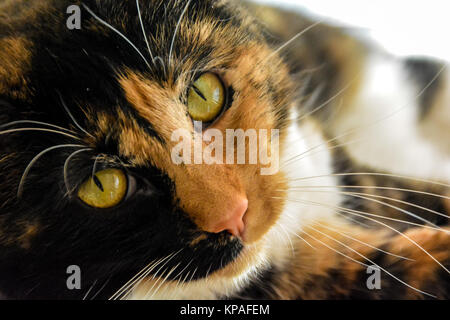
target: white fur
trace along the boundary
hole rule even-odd
[[[449,67],[448,63],[443,73],[444,90],[438,94],[437,102],[426,116],[425,121],[422,122],[421,127],[424,136],[431,141],[445,153],[450,157],[450,72]]]
[[[332,128],[333,135],[338,136],[341,143],[349,143],[346,147],[353,159],[378,171],[446,182],[450,181],[450,157],[421,133],[419,122],[419,104],[420,92],[425,88],[419,88],[409,76],[399,59],[377,53],[370,57],[362,88],[352,105],[347,107],[334,121]],[[448,128],[441,133],[447,136],[447,142],[449,133]]]

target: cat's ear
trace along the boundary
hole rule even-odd
[[[29,99],[31,90],[27,76],[31,70],[31,61],[32,55],[31,53],[32,45],[30,41],[23,37],[5,36],[7,37],[0,38],[0,97],[10,100],[18,100],[25,101]]]

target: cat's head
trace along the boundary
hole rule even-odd
[[[20,129],[0,135],[0,290],[11,296],[46,297],[82,297],[92,286],[100,297],[108,297],[140,271],[141,291],[152,295],[160,279],[193,286],[200,293],[202,279],[208,278],[218,289],[246,276],[264,262],[268,231],[276,224],[283,209],[286,180],[282,170],[266,174],[260,172],[271,163],[249,163],[249,150],[244,164],[237,164],[237,139],[231,145],[226,143],[227,129],[254,130],[258,139],[256,154],[283,152],[292,96],[288,72],[282,61],[260,33],[258,24],[241,9],[226,1],[164,1],[160,0],[120,1],[85,1],[69,8],[71,1],[21,1],[2,1],[0,52],[0,86],[1,108],[0,119],[1,131]],[[189,150],[180,148],[180,141],[187,142],[210,129],[218,136],[223,135],[223,164],[209,163],[204,155],[210,142],[200,141],[203,152],[199,155],[198,145],[192,144],[191,163],[177,161]],[[82,290],[68,290],[66,282],[69,265],[80,266]],[[232,162],[226,163],[226,154],[233,145]],[[81,13],[81,29],[76,28],[78,11]],[[129,286],[116,298],[127,294],[133,286]],[[209,149],[209,155],[215,157],[219,151]],[[243,146],[250,148],[251,139],[247,138]],[[203,122],[201,127],[193,125],[195,120]],[[177,132],[187,133],[181,139]]]

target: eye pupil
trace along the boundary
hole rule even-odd
[[[199,89],[195,86],[193,86],[194,91],[196,92],[199,97],[200,95],[200,99],[201,98],[205,101],[207,101],[206,97],[205,97]]]
[[[101,182],[95,174],[93,177],[93,181],[99,189],[103,192],[104,192],[104,188]]]

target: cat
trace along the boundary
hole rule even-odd
[[[130,0],[124,1],[0,0],[0,293],[4,299],[435,299],[450,298],[450,236],[448,227],[450,166],[449,153],[450,86],[445,62],[422,58],[401,59],[388,54],[350,31],[282,9],[233,0]],[[279,155],[278,171],[262,174],[268,163],[173,162],[192,152],[192,143],[177,149],[180,141],[198,141],[205,150],[229,129],[257,133],[259,154]],[[238,139],[222,146],[238,157]],[[174,132],[181,129],[188,133],[183,139],[174,138]],[[373,272],[379,272],[379,283],[368,281]],[[244,136],[241,145],[251,147],[250,138]],[[208,154],[218,160],[219,147]],[[217,134],[214,139],[205,137],[207,132]],[[243,151],[249,159],[252,149],[248,148]]]

